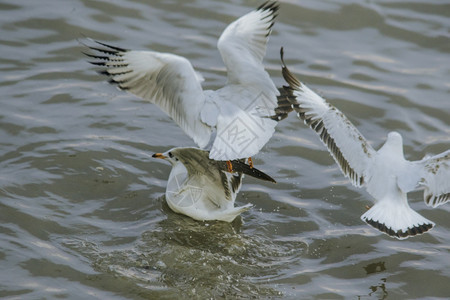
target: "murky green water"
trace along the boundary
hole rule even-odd
[[[437,224],[430,234],[402,241],[392,239],[365,225],[359,218],[371,201],[367,192],[352,187],[344,178],[316,136],[293,115],[277,127],[277,133],[254,160],[258,167],[278,180],[277,185],[247,178],[237,200],[238,204],[253,203],[255,207],[231,224],[216,222],[198,222],[171,212],[163,197],[170,168],[166,163],[151,158],[151,154],[176,146],[190,146],[194,143],[156,107],[109,86],[87,62],[76,39],[85,35],[127,48],[174,52],[187,57],[206,79],[204,88],[219,88],[225,81],[225,70],[216,47],[218,37],[227,24],[259,5],[262,1],[171,1],[5,0],[0,3],[0,260],[0,296],[11,299],[66,298],[72,299],[245,298],[330,298],[375,299],[448,298],[450,294],[450,206],[428,209],[419,192],[409,194],[411,207]],[[278,48],[285,46],[285,59],[293,72],[345,113],[375,147],[380,147],[390,129],[403,134],[406,158],[414,160],[450,149],[450,35],[450,4],[446,1],[343,1],[283,1],[268,48],[265,64],[278,85],[282,83]]]

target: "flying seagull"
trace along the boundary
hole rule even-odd
[[[292,105],[298,116],[307,125],[317,133],[338,165],[345,176],[349,178],[355,187],[365,187],[367,191],[375,200],[375,204],[361,216],[361,219],[382,232],[399,239],[403,239],[427,232],[435,225],[432,221],[428,220],[410,208],[407,198],[407,193],[421,188],[424,188],[424,201],[429,206],[436,207],[450,201],[450,150],[434,156],[428,156],[419,161],[409,161],[404,158],[402,138],[398,132],[390,132],[384,145],[377,151],[372,148],[367,141],[352,123],[348,120],[344,114],[310,89],[293,75],[286,66],[283,59],[283,48],[281,48],[282,74],[289,86],[285,88],[287,93],[291,94],[290,99],[296,98]]]
[[[228,25],[220,37],[217,45],[227,70],[227,84],[218,90],[203,90],[201,84],[203,79],[186,58],[174,54],[151,51],[140,51],[123,49],[90,39],[87,46],[92,51],[83,54],[94,59],[91,63],[102,68],[100,73],[107,75],[112,83],[117,84],[120,89],[128,91],[155,104],[172,118],[199,147],[210,151],[208,158],[225,161],[251,157],[256,154],[269,140],[280,117],[277,113],[277,98],[280,94],[264,68],[262,61],[266,51],[266,45],[280,5],[276,1],[267,1],[256,9],[250,12]]]
[[[234,173],[228,172],[227,163],[223,161],[210,160],[208,151],[197,148],[188,147],[184,148],[178,147],[170,150],[164,153],[155,153],[152,157],[163,159],[168,161],[172,164],[172,169],[170,173],[166,190],[166,199],[169,206],[173,211],[186,215],[196,220],[219,220],[228,222],[232,222],[238,215],[252,207],[252,205],[248,204],[241,207],[234,207],[235,198],[241,186],[242,180],[244,174],[275,183],[275,180],[268,175],[248,165],[242,160],[237,160],[231,161],[233,167]]]

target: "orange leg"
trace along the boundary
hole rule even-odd
[[[253,169],[253,162],[251,157],[248,158],[248,163],[251,169],[252,167]]]
[[[232,165],[231,161],[227,160],[229,161],[226,161],[228,172],[232,173],[233,171]]]

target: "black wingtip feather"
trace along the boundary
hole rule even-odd
[[[242,174],[236,174],[238,175],[233,175],[231,178],[231,186],[233,193],[236,193],[240,186],[241,186],[242,180]]]
[[[93,65],[100,66],[106,66],[106,62],[91,61],[89,61],[87,62]]]
[[[272,12],[272,14],[278,11],[279,9],[279,5],[278,1],[271,1],[269,0],[260,5],[257,9],[258,10],[271,10]]]
[[[106,70],[99,70],[95,72],[99,73],[97,74],[109,76],[112,74],[108,73],[108,71]]]
[[[286,65],[284,59],[284,49],[282,46],[280,49],[280,55],[282,66],[282,73],[283,77],[287,83],[288,83],[290,88],[295,89],[296,89],[300,88],[301,84],[301,83],[290,71]]]
[[[98,52],[107,54],[109,55],[116,56],[120,57],[122,55],[119,52],[119,51],[107,49],[101,48],[90,46],[88,46],[89,48],[90,49]]]
[[[280,94],[277,98],[277,106],[275,109],[275,114],[271,116],[269,116],[269,118],[275,121],[280,121],[286,118],[287,118],[288,114],[294,110],[291,103],[293,101],[295,101],[295,97],[292,92],[292,89],[288,89],[284,86],[285,87],[278,88]]]
[[[122,48],[108,44],[95,40],[94,40],[96,43],[103,46],[119,52],[126,52],[130,50],[123,48]]]
[[[231,161],[233,172],[244,174],[251,176],[255,178],[276,183],[275,179],[263,172],[253,167],[253,168],[249,166],[249,165],[245,163],[245,160],[241,159],[243,160],[235,160]],[[222,170],[227,172],[228,171],[228,167],[226,161],[217,161],[219,165],[219,166]]]
[[[253,168],[248,165],[244,162],[239,161],[235,160],[237,161],[232,161],[232,166],[234,171],[238,172],[242,172],[242,173],[265,181],[269,181],[273,183],[276,183],[275,179],[263,172],[253,167]]]
[[[279,9],[279,5],[278,1],[267,1],[260,5],[257,9],[257,11],[270,11],[270,14],[261,19],[263,20],[267,19],[271,19],[267,21],[271,23],[267,26],[267,32],[266,36],[267,38],[270,34],[273,26],[275,18],[278,16],[277,12]]]

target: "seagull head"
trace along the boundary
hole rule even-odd
[[[398,132],[394,131],[388,134],[386,142],[380,150],[387,151],[397,156],[403,157],[403,144],[402,137]]]
[[[156,153],[151,156],[157,158],[163,159],[169,161],[173,167],[181,163],[188,169],[197,172],[207,172],[207,169],[211,167],[212,165],[209,158],[209,152],[198,148],[186,147],[175,147],[163,153]]]
[[[178,156],[177,158],[177,153],[176,149],[171,149],[163,153],[156,153],[151,156],[155,158],[163,159],[171,163],[172,166],[174,166],[179,163],[180,163]]]
[[[390,141],[388,142],[393,144],[393,145],[402,147],[403,146],[402,137],[399,132],[393,131],[388,134],[387,141]]]

